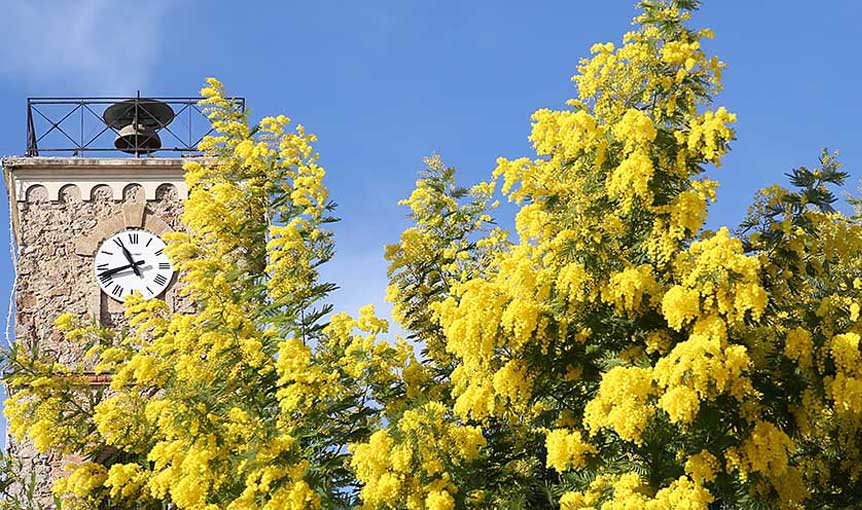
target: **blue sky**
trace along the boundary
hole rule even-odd
[[[633,0],[595,2],[575,1],[315,1],[206,2],[151,0],[147,2],[0,0],[0,155],[15,155],[24,152],[25,97],[44,95],[133,95],[139,88],[144,95],[195,95],[205,76],[218,76],[233,93],[246,97],[254,118],[282,112],[318,135],[321,161],[328,171],[327,182],[343,221],[336,226],[338,253],[325,275],[343,287],[333,298],[337,308],[353,312],[366,302],[382,306],[385,281],[384,244],[394,242],[407,223],[397,201],[411,192],[423,156],[436,152],[457,168],[465,185],[487,178],[497,157],[528,155],[529,114],[541,107],[559,108],[576,93],[569,79],[593,42],[619,41],[635,12]],[[834,0],[822,2],[711,0],[696,15],[695,25],[712,27],[718,36],[707,48],[729,64],[719,102],[738,114],[738,138],[717,177],[721,182],[719,201],[711,210],[709,225],[736,224],[743,216],[751,195],[760,187],[785,180],[783,174],[797,165],[814,165],[821,147],[838,148],[852,176],[849,189],[855,189],[862,173],[862,107],[859,100],[862,2]],[[11,281],[9,256],[0,252],[0,306],[5,313]],[[5,196],[0,208],[0,224],[8,224]]]

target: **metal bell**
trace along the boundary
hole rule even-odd
[[[159,100],[138,97],[118,102],[107,108],[103,114],[104,124],[118,133],[114,143],[115,147],[120,151],[132,154],[148,154],[154,152],[162,147],[161,140],[156,131],[166,127],[174,118],[175,114],[169,105]]]
[[[140,124],[130,124],[120,129],[118,134],[114,142],[114,146],[119,150],[123,152],[149,154],[161,148],[161,141],[159,136],[153,128]]]

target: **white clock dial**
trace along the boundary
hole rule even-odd
[[[154,298],[164,292],[172,280],[174,271],[171,264],[164,252],[166,244],[157,236],[144,230],[127,230],[116,234],[103,241],[95,255],[94,266],[95,277],[104,293],[117,301],[124,301],[133,293],[137,291],[146,299]]]

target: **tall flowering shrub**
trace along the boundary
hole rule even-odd
[[[564,110],[541,109],[533,115],[531,136],[535,157],[499,161],[490,183],[458,191],[450,171],[435,161],[407,203],[415,223],[387,253],[393,280],[389,293],[403,322],[424,349],[425,389],[408,409],[424,409],[426,394],[446,403],[449,424],[480,426],[483,440],[474,459],[438,449],[438,464],[416,466],[403,475],[390,452],[412,447],[397,414],[374,436],[388,438],[386,450],[355,447],[352,462],[369,495],[391,486],[391,475],[403,481],[387,500],[373,499],[366,508],[538,508],[586,509],[843,508],[858,504],[860,437],[860,233],[859,216],[836,213],[830,185],[841,185],[846,177],[832,154],[824,152],[819,170],[797,169],[790,174],[795,191],[775,187],[762,191],[739,229],[704,230],[708,204],[715,201],[718,183],[704,174],[707,167],[718,167],[733,138],[736,115],[711,101],[720,88],[723,63],[703,50],[712,31],[687,27],[696,1],[643,1],[635,29],[624,36],[622,44],[595,44],[573,78],[579,93]],[[519,207],[511,240],[489,221],[490,189],[499,181],[504,195]],[[417,493],[413,485],[418,477],[425,486]]]
[[[216,132],[198,147],[208,156],[184,165],[190,191],[183,217],[187,232],[172,234],[167,252],[181,274],[182,292],[195,307],[192,313],[171,313],[162,300],[131,299],[125,308],[132,330],[126,333],[98,328],[77,317],[62,315],[56,324],[68,341],[81,343],[86,365],[112,376],[109,389],[91,389],[81,370],[29,352],[12,352],[8,382],[14,393],[4,406],[13,434],[32,439],[38,449],[81,458],[53,490],[71,508],[92,508],[104,504],[154,508],[165,501],[184,509],[335,508],[350,506],[355,481],[345,462],[347,443],[367,438],[369,429],[379,425],[379,395],[396,390],[399,384],[399,370],[412,355],[412,348],[376,340],[389,326],[367,307],[355,318],[342,313],[320,321],[331,309],[319,302],[333,286],[319,281],[317,268],[333,254],[328,193],[322,182],[324,172],[311,145],[316,139],[300,125],[289,131],[287,117],[266,117],[253,128],[215,80],[209,80],[202,101]]]
[[[688,27],[695,0],[644,0],[634,28],[620,44],[596,44],[573,78],[579,92],[566,109],[536,111],[530,136],[536,155],[513,160],[499,159],[490,181],[463,189],[440,158],[431,158],[406,204],[413,224],[386,252],[391,277],[387,295],[409,340],[384,340],[388,325],[366,307],[354,318],[319,304],[332,287],[319,281],[316,268],[333,254],[326,191],[309,136],[300,126],[289,133],[285,117],[268,118],[252,129],[213,80],[203,92],[218,134],[201,147],[211,158],[186,165],[191,191],[184,219],[189,232],[175,235],[169,249],[197,311],[171,314],[157,301],[132,301],[126,310],[135,330],[124,336],[65,316],[57,323],[69,341],[81,342],[97,370],[113,374],[110,392],[88,392],[79,372],[32,353],[14,352],[7,381],[17,391],[5,406],[14,434],[32,439],[39,449],[84,455],[55,490],[70,505],[83,508],[105,503],[153,506],[161,501],[192,510],[345,508],[429,510],[475,509],[658,510],[853,508],[862,503],[862,324],[862,227],[859,213],[838,213],[831,188],[847,179],[834,156],[824,150],[818,170],[800,168],[789,173],[792,189],[774,186],[759,193],[739,228],[703,228],[719,184],[704,174],[728,152],[737,116],[712,101],[721,88],[722,63],[702,48],[713,32]],[[493,220],[497,185],[518,210],[511,234]]]

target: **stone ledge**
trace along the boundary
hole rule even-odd
[[[95,168],[118,167],[181,167],[187,161],[205,159],[203,158],[162,158],[158,157],[146,158],[98,158],[76,157],[48,157],[38,156],[34,157],[12,156],[6,156],[0,162],[3,167],[12,171],[18,168]]]
[[[100,186],[107,186],[111,191],[111,199],[118,200],[122,198],[124,189],[131,184],[142,186],[145,200],[156,200],[159,188],[167,184],[175,187],[181,200],[187,198],[188,192],[185,182],[183,164],[192,158],[97,158],[7,157],[2,160],[2,164],[11,186],[10,194],[19,202],[29,202],[30,194],[41,187],[45,189],[46,199],[50,201],[59,201],[64,190],[74,186],[78,191],[82,201],[92,201],[93,190]]]

